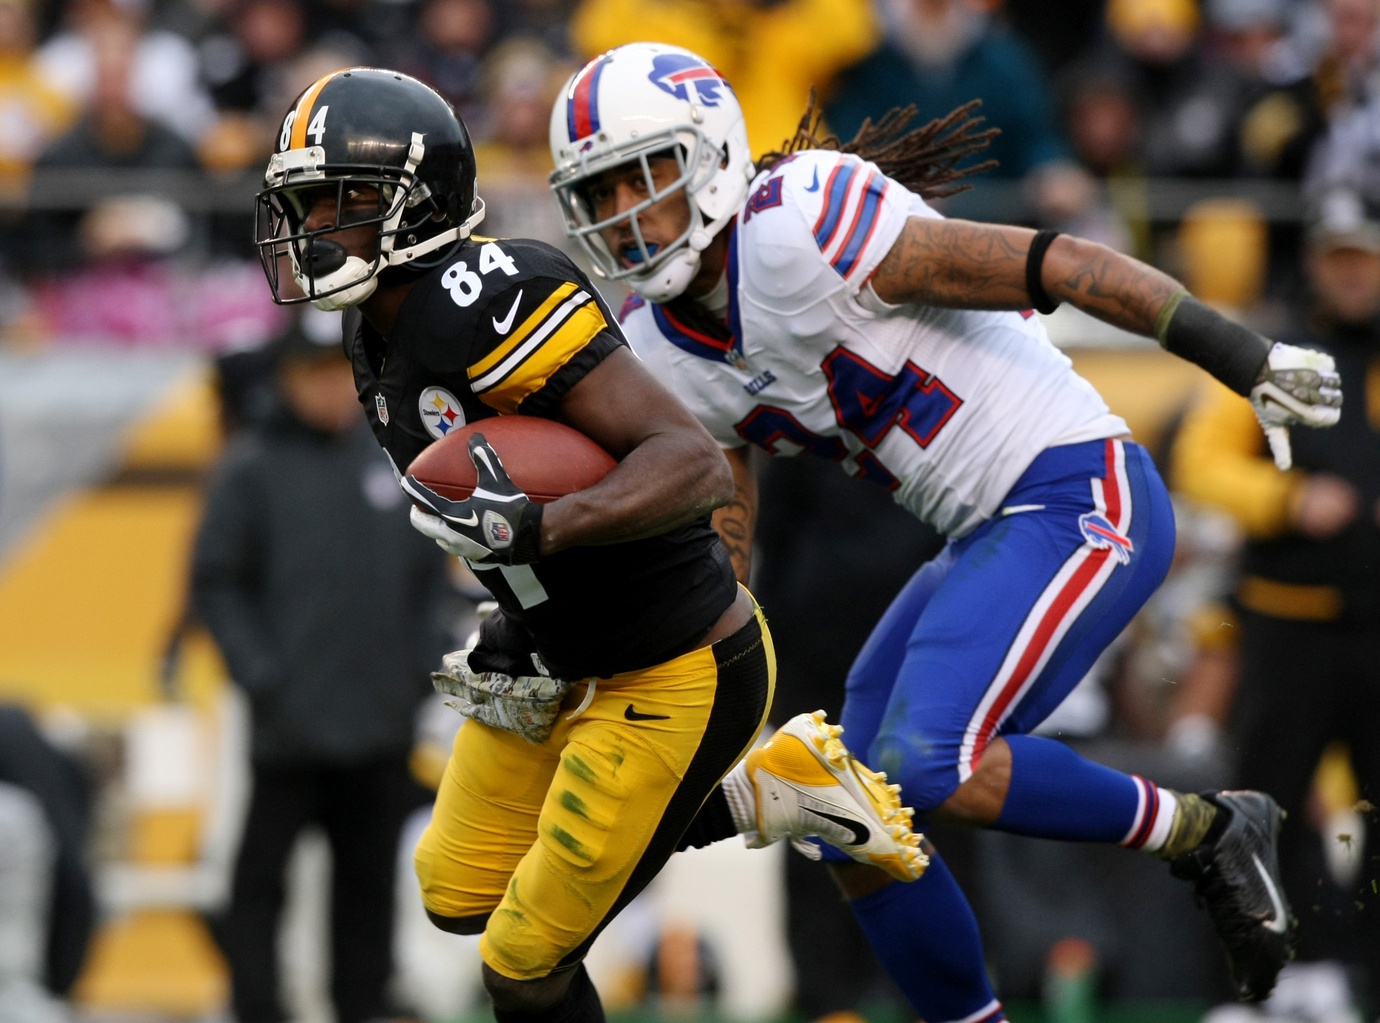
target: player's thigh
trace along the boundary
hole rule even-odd
[[[1030,488],[1010,501],[1027,510],[995,517],[953,547],[954,563],[916,621],[876,740],[869,750],[873,765],[899,780],[918,809],[929,809],[943,801],[975,768],[987,743],[1000,734],[1028,732],[1057,707],[1163,580],[1173,548],[1173,514],[1163,485],[1139,446],[1118,446],[1105,480],[1097,475],[1061,474]],[[1095,457],[1101,448],[1088,444],[1084,454]],[[1108,530],[1117,538],[1113,544],[1102,537]],[[1100,528],[1089,532],[1090,516]],[[1115,487],[1114,503],[1106,494]]]
[[[536,839],[539,816],[558,763],[564,736],[555,732],[547,742],[537,746],[514,734],[466,720],[457,733],[448,765],[437,791],[431,819],[414,852],[414,863],[425,907],[440,917],[459,918],[487,915],[499,904],[515,869]]]
[[[689,823],[720,779],[749,750],[765,719],[774,682],[774,657],[760,612],[745,628],[717,644],[653,668],[599,680],[591,704],[566,729],[560,761],[542,806],[534,845],[516,866],[511,883],[479,942],[483,960],[500,974],[516,979],[533,979],[579,961],[604,925],[652,879],[670,856]]]

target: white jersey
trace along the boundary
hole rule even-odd
[[[624,306],[623,327],[635,351],[689,406],[724,448],[752,443],[774,454],[810,453],[838,461],[847,472],[887,486],[900,504],[947,535],[962,536],[991,516],[1031,461],[1048,447],[1127,434],[1128,429],[1050,341],[1034,312],[993,312],[887,305],[865,286],[911,216],[938,217],[923,200],[858,157],[827,151],[804,151],[756,178],[744,209],[730,228],[727,320],[732,339],[725,343],[688,327],[664,308],[633,298]]]

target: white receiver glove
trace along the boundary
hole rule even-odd
[[[543,743],[549,736],[565,696],[574,683],[544,675],[514,676],[498,672],[473,672],[468,665],[470,649],[447,653],[442,660],[443,670],[430,675],[437,692],[455,697],[444,702],[461,714],[493,727],[512,732],[535,744]]]
[[[1340,380],[1333,357],[1324,353],[1276,342],[1271,349],[1258,381],[1250,392],[1249,399],[1266,436],[1277,467],[1286,472],[1292,464],[1288,427],[1299,424],[1314,427],[1332,427],[1340,420],[1342,400]]]

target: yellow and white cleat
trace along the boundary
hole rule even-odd
[[[861,862],[875,865],[902,882],[918,879],[930,863],[920,847],[920,836],[911,829],[913,810],[900,804],[900,786],[887,783],[886,774],[872,771],[856,759],[841,740],[842,727],[826,723],[824,710],[795,716],[777,731],[767,743],[751,751],[735,771],[749,783],[756,803],[756,833],[744,835],[749,847],[760,848],[785,838],[811,858],[819,858],[819,849],[803,840],[814,835]]]

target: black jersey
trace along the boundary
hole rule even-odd
[[[473,239],[413,285],[401,308],[392,338],[388,343],[353,309],[345,318],[345,340],[361,401],[377,438],[401,473],[427,445],[458,426],[499,415],[520,414],[551,417],[567,391],[614,350],[626,345],[615,319],[585,275],[558,250],[536,241]],[[707,517],[663,535],[612,545],[570,548],[525,566],[470,565],[510,619],[523,625],[552,675],[568,678],[608,675],[660,663],[692,648],[732,602],[737,590],[730,561]]]

